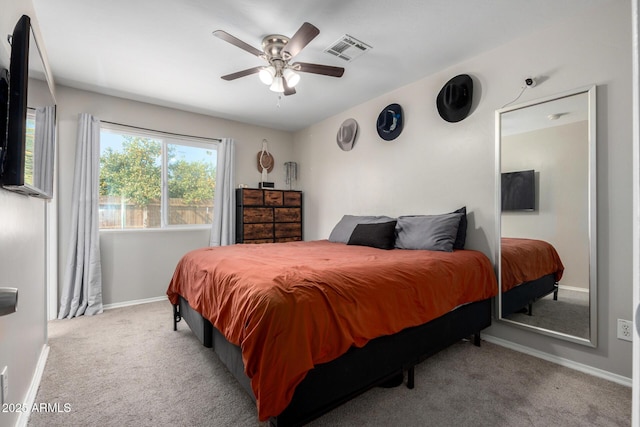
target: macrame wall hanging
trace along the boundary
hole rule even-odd
[[[258,171],[261,172],[261,181],[259,185],[260,188],[274,188],[274,183],[268,181],[268,173],[272,172],[275,162],[273,156],[269,153],[268,148],[268,141],[265,139],[263,139],[262,144],[262,149],[258,152],[257,157],[257,163]]]

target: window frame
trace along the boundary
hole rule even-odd
[[[161,153],[160,157],[161,167],[161,197],[160,204],[161,208],[160,217],[160,227],[138,228],[99,228],[99,232],[117,233],[128,232],[149,232],[187,230],[210,229],[211,224],[169,224],[168,217],[169,213],[168,158],[168,145],[181,145],[211,150],[216,152],[216,160],[220,143],[219,139],[192,136],[177,134],[106,122],[100,122],[100,132],[106,132],[123,135],[160,140],[161,144]],[[100,154],[102,151],[102,140],[100,146]],[[212,202],[214,196],[215,192],[212,196]]]

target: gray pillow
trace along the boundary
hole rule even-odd
[[[402,249],[417,249],[452,252],[458,229],[462,213],[448,213],[450,214],[415,216],[402,216],[398,218],[396,229],[397,234],[395,247]]]
[[[395,219],[385,216],[364,216],[344,215],[340,221],[336,225],[330,234],[328,240],[332,242],[348,243],[349,240],[357,224],[374,224],[392,221]]]

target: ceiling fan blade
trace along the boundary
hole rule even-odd
[[[236,79],[249,75],[254,74],[259,72],[263,67],[254,67],[249,69],[248,69],[222,76],[221,78],[227,81],[235,80]]]
[[[319,29],[313,25],[307,22],[305,22],[291,38],[287,44],[284,49],[285,54],[288,55],[289,60],[295,56],[312,40],[320,33]]]
[[[217,30],[213,32],[213,35],[221,39],[242,49],[258,57],[264,54],[262,51],[257,49],[250,45],[222,30]]]
[[[317,64],[306,63],[300,62],[292,64],[297,70],[299,66],[299,72],[304,72],[317,74],[335,77],[341,77],[344,72],[344,68]]]

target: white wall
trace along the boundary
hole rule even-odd
[[[46,316],[45,239],[45,206],[50,202],[13,193],[0,189],[0,287],[6,286],[18,288],[18,312],[0,318],[0,371],[4,366],[8,367],[9,385],[7,403],[23,403],[30,392],[34,392],[31,387],[38,363],[46,347],[47,337]],[[10,48],[6,41],[5,35],[13,32],[13,28],[22,14],[29,14],[32,18],[32,25],[38,26],[34,18],[31,0],[12,1],[8,0],[0,0],[0,52],[0,67],[8,68]],[[20,413],[0,411],[0,425],[5,426],[14,425],[18,420]]]
[[[14,287],[18,289],[18,301],[17,312],[0,318],[0,370],[7,365],[10,379],[7,403],[25,402],[38,362],[47,340],[46,314],[45,249],[45,213],[44,206],[46,201],[17,194],[0,189],[0,258],[0,287]],[[0,425],[13,425],[19,414],[0,412]]]
[[[360,105],[296,133],[294,147],[300,166],[300,186],[305,192],[305,235],[307,239],[325,239],[343,214],[383,214],[442,213],[466,205],[471,212],[467,247],[483,251],[493,259],[496,245],[494,112],[516,97],[526,76],[537,76],[540,84],[522,94],[521,102],[597,83],[598,229],[598,322],[599,346],[594,349],[540,335],[496,322],[486,333],[518,344],[630,378],[631,374],[631,343],[616,339],[616,318],[632,318],[631,259],[632,164],[631,125],[631,31],[630,4],[622,1],[580,16],[563,24],[515,41]],[[442,121],[435,107],[437,93],[448,79],[460,73],[469,73],[474,79],[474,103],[470,116],[457,124]],[[395,141],[386,142],[379,138],[374,127],[380,110],[391,102],[399,102],[405,110],[404,131]],[[350,116],[360,123],[360,136],[353,151],[343,153],[335,143],[339,124]]]
[[[128,100],[60,86],[57,90],[59,136],[58,143],[59,166],[58,171],[59,239],[59,289],[62,289],[69,243],[71,212],[71,198],[76,142],[77,119],[79,113],[90,113],[102,120],[157,130],[188,135],[215,138],[230,137],[236,140],[236,183],[256,187],[261,177],[257,167],[257,153],[262,149],[262,140],[267,139],[276,164],[269,178],[275,182],[277,188],[285,188],[284,177],[284,162],[293,160],[292,147],[293,138],[290,133]],[[128,231],[105,231],[100,234],[102,261],[103,299],[105,305],[164,296],[175,267],[181,256],[188,251],[209,244],[210,229],[206,228],[198,230],[184,231],[150,230]]]

